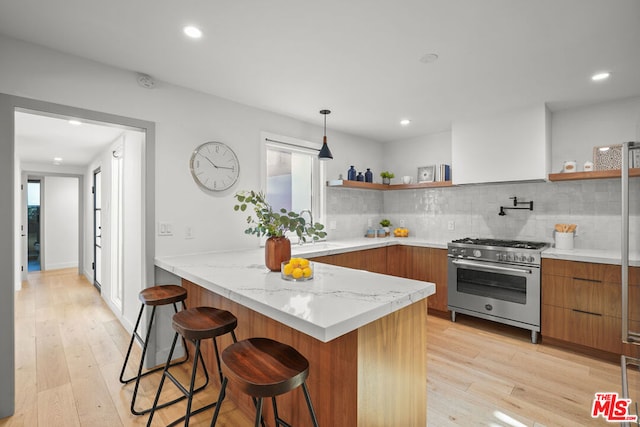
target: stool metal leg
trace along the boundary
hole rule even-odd
[[[140,410],[135,409],[140,380],[141,378],[150,374],[164,369],[163,365],[154,368],[142,373],[148,344],[157,306],[153,306],[151,315],[146,335],[143,342],[141,336],[137,333],[137,329],[141,320],[145,305],[142,304],[131,339],[122,369],[120,377],[120,381],[125,384],[135,380],[135,384],[131,402],[130,411],[135,415],[142,415],[151,411],[151,408]],[[132,348],[134,340],[136,338],[143,344],[143,348],[141,357],[136,376],[126,379],[123,378],[124,374]],[[189,358],[189,352],[184,338],[182,339],[185,352],[184,357],[180,360],[173,363],[169,366],[175,366],[186,362]],[[173,302],[174,312],[178,312],[177,304]],[[186,309],[185,301],[182,301],[182,308]]]
[[[263,397],[257,398],[256,410],[255,427],[260,427],[261,422],[262,418],[262,410],[263,398],[261,398]]]
[[[177,341],[178,333],[175,333],[171,348],[169,354],[167,363],[165,365],[161,380],[155,397],[153,406],[147,411],[150,415],[147,426],[150,426],[155,410],[161,409],[183,400],[188,397],[189,390],[188,392],[168,370],[170,368],[175,365],[169,364]],[[182,396],[168,402],[159,405],[157,404],[163,387],[164,381],[168,377],[182,393]],[[197,368],[197,361],[199,360],[202,365],[205,378],[205,383],[201,386],[194,390],[189,394],[193,395],[206,388],[209,382],[209,375],[202,355],[197,346],[194,356],[194,373]],[[170,426],[175,425],[186,419],[186,415],[168,425]],[[211,407],[209,406],[191,412],[192,416]]]
[[[220,404],[225,396],[226,378],[222,376],[217,344],[215,337],[212,338],[218,364],[218,370],[222,384],[221,393],[218,400],[194,411],[191,410],[193,396],[208,385],[209,379],[209,375],[200,349],[201,341],[196,339],[195,344],[195,352],[191,378],[188,391],[168,370],[172,365],[169,364],[177,341],[178,334],[176,331],[167,362],[165,366],[153,406],[150,410],[150,415],[147,426],[150,426],[155,410],[168,406],[186,398],[188,399],[186,411],[185,415],[170,423],[167,427],[176,425],[184,421],[184,426],[187,427],[191,416],[207,410],[215,406],[217,412]],[[161,405],[157,405],[161,392],[165,378],[169,378],[182,393],[182,396],[172,401]],[[205,374],[206,380],[205,384],[195,390],[195,383],[197,371],[198,361],[199,359]],[[237,342],[235,332],[231,331],[233,341]],[[217,416],[214,415],[214,421]]]
[[[175,333],[171,348],[169,354],[167,361],[165,365],[163,374],[160,381],[156,395],[154,399],[154,402],[151,409],[147,423],[147,427],[150,427],[153,417],[158,406],[159,399],[164,383],[171,359],[178,337],[178,333]]]
[[[225,397],[226,393],[226,387],[228,380],[226,377],[224,377],[221,386],[218,399],[214,413],[214,415],[211,422],[210,427],[215,427],[219,413],[221,405]]]
[[[318,427],[318,424],[316,416],[311,400],[309,392],[305,381],[302,384],[305,399],[307,403],[314,427]]]

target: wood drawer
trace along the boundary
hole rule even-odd
[[[618,354],[622,353],[621,330],[621,322],[620,318],[609,316],[590,314],[556,306],[542,305],[542,335],[561,340]]]
[[[543,273],[542,284],[542,304],[551,305],[564,308],[573,309],[599,314],[619,317],[621,314],[621,288],[619,284],[582,279],[570,277],[552,276]]]
[[[542,270],[543,274],[566,277],[573,277],[588,280],[594,280],[604,282],[621,283],[621,273],[619,265],[582,262],[550,259],[542,259]]]

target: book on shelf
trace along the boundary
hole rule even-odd
[[[441,182],[446,181],[450,181],[451,179],[451,170],[450,165],[446,164],[440,164],[438,168],[437,181]]]
[[[640,168],[640,147],[634,147],[629,150],[629,167],[632,168]]]

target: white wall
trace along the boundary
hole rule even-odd
[[[389,142],[384,145],[384,169],[394,173],[395,177],[392,183],[399,183],[402,176],[408,175],[413,177],[413,182],[417,182],[417,167],[424,166],[443,164],[451,165],[452,152],[451,149],[451,131],[423,135],[415,138],[407,139]],[[451,173],[456,173],[453,169]]]
[[[320,113],[316,124],[311,124],[216,97],[159,82],[153,90],[144,89],[137,85],[136,74],[5,37],[0,37],[3,71],[0,77],[0,92],[48,101],[156,122],[156,220],[173,223],[174,237],[156,237],[156,256],[212,250],[252,247],[258,245],[256,237],[244,235],[244,216],[234,212],[232,194],[241,189],[256,189],[260,187],[259,147],[261,130],[311,141],[321,140],[323,132]],[[197,187],[190,175],[188,164],[193,149],[204,141],[219,140],[232,147],[240,160],[241,174],[236,185],[223,194],[206,194]],[[332,130],[329,117],[327,133],[334,160],[327,163],[327,178],[337,178],[339,173],[346,174],[349,164],[357,164],[379,170],[383,163],[381,144]],[[192,226],[196,239],[184,239],[184,231],[187,226]],[[331,105],[319,105],[318,110]]]
[[[78,178],[46,176],[42,181],[44,190],[43,203],[43,209],[44,237],[43,241],[44,261],[43,270],[50,270],[64,268],[77,267],[79,260],[78,254],[79,250],[79,214],[79,182]]]
[[[558,111],[552,114],[552,172],[561,172],[564,160],[576,160],[580,172],[586,160],[593,161],[593,147],[616,144],[628,141],[640,140],[640,97],[632,97],[583,107]]]

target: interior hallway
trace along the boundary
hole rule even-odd
[[[430,426],[458,425],[463,426],[559,426],[610,425],[601,418],[595,420],[589,417],[594,391],[620,391],[620,373],[618,365],[546,346],[530,344],[528,331],[483,323],[481,330],[473,326],[479,321],[461,316],[458,323],[429,315],[428,342],[428,421]],[[0,421],[0,427],[11,426],[127,426],[146,425],[147,416],[132,416],[128,408],[134,384],[123,386],[117,380],[130,337],[103,301],[94,287],[74,269],[30,273],[21,291],[16,292],[16,414]],[[253,422],[238,412],[230,401],[224,401],[219,426],[250,426]],[[165,425],[183,414],[184,406],[182,402],[157,413],[154,425]],[[138,404],[149,405],[154,395],[159,374],[143,381]],[[216,399],[218,388],[210,385],[206,392],[197,395],[195,407]],[[209,426],[213,409],[191,418],[193,426]],[[639,383],[634,375],[631,385],[637,389]],[[165,391],[170,391],[173,386],[165,386]]]

